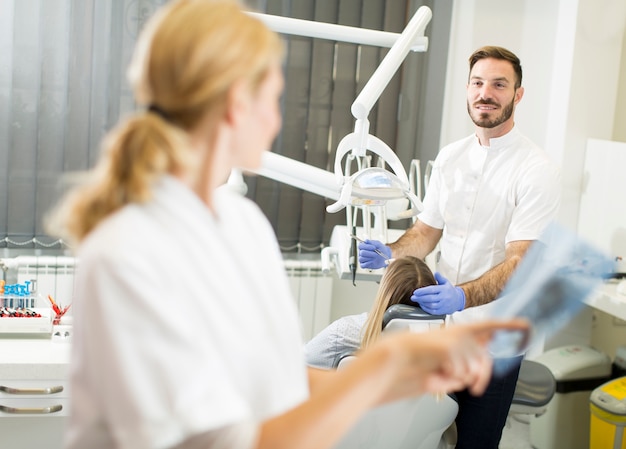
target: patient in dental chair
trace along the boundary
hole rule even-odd
[[[383,317],[386,310],[393,305],[398,304],[417,305],[410,299],[415,289],[436,283],[433,273],[423,260],[411,256],[406,256],[396,260],[389,265],[381,280],[380,287],[370,311],[359,314],[342,317],[332,323],[309,341],[305,347],[306,363],[313,367],[327,369],[335,368],[341,359],[356,352],[360,348],[366,348],[376,341],[382,332],[383,324]]]
[[[328,369],[337,368],[343,359],[375,343],[382,333],[385,312],[394,305],[401,304],[417,307],[410,299],[415,288],[437,284],[434,275],[424,261],[412,256],[406,256],[395,260],[389,265],[381,280],[380,287],[370,311],[359,314],[342,317],[332,323],[309,341],[305,347],[306,364],[315,368]],[[525,385],[532,383],[533,399],[537,401],[536,407],[544,407],[554,393],[550,378],[542,379],[542,375],[536,376],[540,369],[530,366],[536,375],[531,379],[526,379]],[[436,429],[425,425],[423,437],[428,434],[429,438],[441,436],[447,447],[456,444],[457,438],[455,427],[450,427],[445,436]],[[431,407],[428,411],[432,416],[441,415],[437,424],[446,422],[447,411],[443,412],[440,403],[441,397],[438,397],[436,406],[440,407],[436,413]],[[521,396],[525,402],[518,402],[529,407],[529,399],[522,391]],[[456,403],[456,392],[447,392]],[[346,448],[358,447],[347,444]],[[540,388],[542,393],[536,395]],[[430,404],[422,404],[427,408]],[[454,412],[455,416],[458,408]]]

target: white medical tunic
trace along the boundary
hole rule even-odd
[[[144,204],[126,206],[100,224],[81,245],[74,308],[75,329],[71,378],[71,416],[67,438],[68,448],[114,448],[123,449],[166,448],[179,444],[190,436],[245,421],[258,422],[286,411],[308,398],[308,386],[298,314],[290,292],[281,255],[272,228],[255,204],[235,193],[221,188],[215,195],[215,215],[186,187],[173,178],[165,177],[156,184],[153,199]]]
[[[436,158],[424,200],[424,210],[417,218],[433,228],[443,229],[437,270],[455,285],[476,279],[493,267],[504,261],[506,244],[517,240],[536,240],[549,222],[555,218],[560,202],[560,171],[544,151],[514,128],[502,137],[491,139],[489,147],[480,145],[477,136],[473,135],[444,147]]]

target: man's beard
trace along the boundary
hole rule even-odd
[[[500,115],[492,119],[488,119],[488,114],[477,111],[478,117],[473,116],[474,111],[468,100],[467,105],[467,109],[470,117],[476,126],[483,128],[493,128],[498,126],[508,120],[512,116],[514,108],[514,98],[510,103],[503,108]],[[482,101],[474,103],[474,105],[478,104],[493,105],[498,106],[497,104],[491,101]]]

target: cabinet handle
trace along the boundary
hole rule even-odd
[[[0,411],[11,414],[49,414],[58,412],[62,410],[62,405],[54,405],[49,407],[33,408],[25,408],[11,407],[0,405]]]
[[[0,391],[10,394],[21,395],[40,395],[53,394],[58,393],[63,391],[63,386],[55,386],[47,388],[14,388],[0,385]]]

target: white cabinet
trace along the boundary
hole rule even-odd
[[[42,448],[61,449],[66,419],[69,413],[69,398],[68,381],[70,350],[70,344],[53,342],[49,339],[14,339],[0,338],[0,432],[3,448],[20,449]]]

